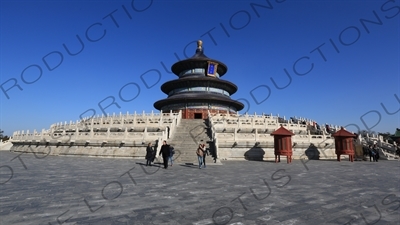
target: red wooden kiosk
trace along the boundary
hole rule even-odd
[[[354,144],[354,137],[356,137],[356,135],[347,131],[342,127],[341,129],[332,135],[335,139],[335,152],[337,155],[337,161],[341,161],[340,156],[341,155],[349,155],[349,161],[353,162],[354,160],[355,153]]]
[[[274,145],[275,163],[280,162],[280,155],[287,156],[287,163],[291,163],[292,161],[292,157],[293,153],[292,148],[292,143],[291,136],[295,135],[295,134],[286,129],[281,125],[281,127],[272,133],[270,134],[275,137],[274,138]]]

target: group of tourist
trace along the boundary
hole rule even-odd
[[[175,151],[173,147],[169,145],[168,145],[166,141],[163,141],[163,146],[162,144],[161,149],[159,155],[162,155],[164,167],[166,170],[168,167],[169,161],[171,165],[169,166],[173,166],[173,156],[175,153]],[[151,163],[154,162],[154,161],[156,157],[156,150],[153,148],[152,143],[148,143],[148,145],[146,149],[146,158],[145,156],[146,162],[146,166],[151,166]]]
[[[175,154],[175,150],[172,146],[168,145],[166,141],[163,141],[163,144],[160,151],[159,156],[162,155],[163,161],[164,169],[167,169],[169,165],[168,165],[170,161],[170,166],[173,166],[173,155]],[[200,143],[197,149],[196,150],[196,154],[198,158],[198,161],[199,169],[204,168],[206,168],[206,156],[209,155],[204,143]],[[364,155],[367,154],[369,155],[370,162],[378,162],[379,158],[380,158],[379,154],[379,150],[375,143],[374,145],[370,145],[369,144],[368,149],[364,149]],[[155,161],[156,155],[156,150],[153,149],[152,143],[148,143],[148,145],[146,149],[146,166],[151,166],[151,163]]]
[[[368,149],[368,153],[370,161],[370,162],[374,161],[372,162],[378,162],[379,156],[379,151],[376,145],[376,144],[372,145],[369,145]]]
[[[173,155],[175,154],[175,150],[172,146],[168,145],[166,141],[163,141],[163,144],[160,151],[159,156],[162,155],[163,160],[164,170],[168,168],[170,161],[170,166],[173,166]],[[206,157],[208,154],[208,152],[206,148],[204,143],[200,143],[196,151],[196,155],[198,156],[199,168],[199,169],[204,168],[206,168]],[[157,156],[156,155],[156,150],[153,148],[152,143],[148,143],[148,145],[146,149],[146,157],[145,155],[146,162],[146,166],[151,166],[151,162],[152,164]]]

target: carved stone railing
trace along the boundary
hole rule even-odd
[[[32,144],[55,143],[86,143],[90,144],[99,142],[103,143],[120,141],[123,144],[127,142],[141,142],[155,141],[159,139],[167,139],[168,130],[173,133],[175,128],[180,122],[181,112],[177,113],[143,113],[141,114],[124,114],[109,116],[99,116],[91,118],[87,118],[80,121],[66,123],[58,123],[51,125],[49,130],[44,129],[40,133],[35,130],[31,133],[30,131],[17,131],[13,133],[12,140],[13,144]]]

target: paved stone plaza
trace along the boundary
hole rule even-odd
[[[144,167],[144,160],[139,160],[81,157],[69,157],[22,154],[1,151],[0,156],[0,223],[19,225],[36,224],[81,224],[92,225],[165,224],[308,224],[400,224],[400,161],[381,161],[377,163],[362,161],[351,162],[294,160],[292,164],[267,162],[253,161],[224,161],[221,166],[210,163],[206,169],[198,169],[197,165],[175,165],[164,170],[159,163],[152,167]]]

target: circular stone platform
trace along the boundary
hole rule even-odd
[[[400,203],[400,161],[365,162],[331,161],[315,160],[309,161],[293,160],[292,164],[254,161],[224,161],[222,165],[213,165],[210,158],[206,169],[198,169],[197,165],[183,165],[175,164],[166,170],[159,163],[152,167],[144,167],[145,160],[113,159],[78,157],[67,157],[12,153],[2,151],[0,155],[0,205],[1,224],[27,225],[32,224],[94,224],[98,225],[159,224],[266,224],[270,225],[277,224],[365,224],[364,219],[369,224],[400,224]]]

